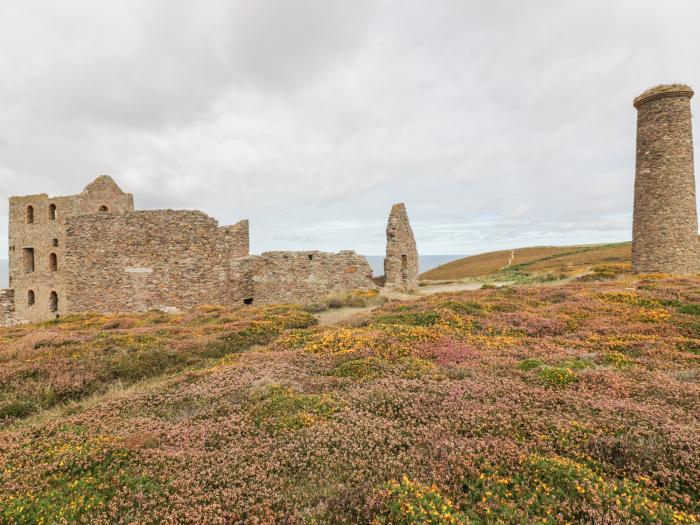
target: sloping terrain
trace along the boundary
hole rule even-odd
[[[596,266],[615,265],[623,267],[630,264],[631,254],[631,243],[621,243],[617,244],[589,245],[554,247],[535,247],[491,252],[463,258],[443,265],[421,274],[421,280],[454,280],[499,275],[517,272],[524,273],[542,273],[553,272],[565,276],[569,274],[585,272]]]
[[[527,523],[699,523],[700,510],[700,278],[649,277],[542,287],[516,287],[434,295],[411,302],[389,302],[352,324],[319,327],[308,312],[293,306],[229,310],[208,306],[183,315],[79,316],[39,325],[0,330],[0,396],[3,415],[0,432],[0,523],[371,523],[378,524]]]

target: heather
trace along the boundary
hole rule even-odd
[[[25,416],[38,410],[105,391],[116,384],[129,385],[141,380],[179,371],[205,366],[214,359],[271,341],[285,328],[315,325],[315,318],[295,306],[228,309],[216,306],[203,306],[187,314],[172,314],[153,312],[141,315],[108,316],[99,314],[76,315],[50,322],[3,330],[0,335],[0,419]]]
[[[515,287],[435,295],[411,302],[391,302],[348,324],[318,327],[309,313],[292,306],[227,310],[211,307],[180,315],[84,316],[55,323],[0,330],[3,401],[31,400],[34,413],[6,413],[0,437],[0,523],[372,523],[377,524],[524,523],[699,523],[700,506],[700,279],[651,275],[640,278],[534,287]],[[62,394],[44,405],[37,393],[48,385]]]

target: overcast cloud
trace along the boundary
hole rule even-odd
[[[700,90],[700,2],[696,0],[453,0],[420,1],[404,0],[230,0],[4,1],[0,5],[0,227],[6,233],[8,196],[44,192],[57,195],[76,193],[99,174],[109,174],[135,198],[137,208],[201,208],[224,224],[250,218],[252,252],[274,249],[353,249],[366,254],[383,253],[385,222],[392,202],[406,202],[421,253],[464,253],[537,244],[567,244],[630,239],[636,115],[631,100],[650,85],[683,81]],[[0,235],[0,253],[7,254],[7,238]]]

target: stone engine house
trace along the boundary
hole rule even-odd
[[[216,220],[199,211],[179,210],[134,210],[133,195],[122,191],[109,176],[100,176],[76,196],[54,197],[42,194],[9,198],[9,289],[0,291],[0,325],[47,320],[68,314],[89,311],[110,312],[158,309],[169,311],[185,310],[200,304],[228,305],[313,302],[343,291],[377,289],[367,258],[350,251],[331,253],[314,251],[294,252],[268,252],[250,256],[248,220],[243,220],[231,226],[219,226]]]

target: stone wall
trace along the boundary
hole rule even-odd
[[[377,288],[372,279],[372,270],[366,258],[351,251],[342,251],[338,253],[330,253],[315,251],[291,252],[283,251],[265,253],[251,257],[251,272],[253,276],[253,295],[255,303],[308,303],[318,301],[335,294],[350,290],[371,290]]]
[[[191,308],[199,304],[237,305],[242,303],[244,291],[231,264],[232,260],[248,255],[248,224],[245,220],[235,225],[220,228],[215,220],[200,211],[151,210],[128,212],[120,215],[98,214],[77,216],[67,219],[66,250],[67,303],[71,311],[143,311],[151,309],[178,310]]]
[[[46,320],[69,312],[66,300],[66,278],[65,239],[66,221],[71,217],[90,213],[119,214],[133,209],[133,196],[122,191],[110,177],[100,176],[77,195],[56,197],[40,194],[9,198],[9,285],[15,292],[16,309],[18,317],[30,321]]]
[[[14,291],[13,289],[0,289],[0,327],[12,326],[18,323],[19,319],[17,318],[15,310]]]
[[[410,225],[405,205],[401,202],[393,206],[390,213],[386,231],[387,240],[386,255],[384,262],[385,276],[385,286],[410,291],[418,288],[419,265],[417,248],[412,229]]]
[[[266,252],[259,256],[249,256],[249,226],[246,220],[233,225],[220,227],[214,219],[199,211],[165,210],[134,211],[132,194],[124,193],[108,176],[100,176],[77,195],[56,198],[41,194],[10,198],[10,277],[12,289],[0,292],[0,324],[28,321],[41,321],[67,314],[91,311],[103,312],[161,310],[185,310],[201,304],[225,305],[315,302],[346,291],[376,289],[370,266],[365,258],[351,251],[327,253],[317,251],[299,252]],[[413,238],[403,204],[393,209],[388,232],[397,249],[388,249],[388,268],[398,260],[402,286],[417,286],[417,255]]]
[[[634,106],[638,109],[632,259],[634,271],[640,273],[657,272],[686,274],[700,271],[700,249],[696,206],[690,102],[694,92],[686,85],[670,85],[651,88],[635,99]]]

